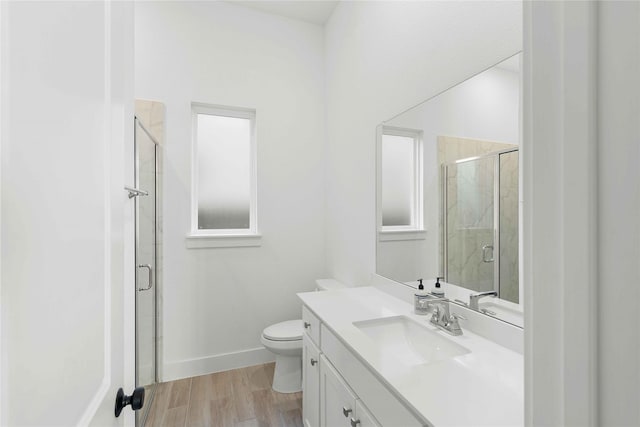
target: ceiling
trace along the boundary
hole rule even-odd
[[[258,1],[236,0],[226,0],[235,4],[277,15],[300,20],[320,25],[324,25],[337,5],[339,1],[311,0],[300,0],[278,1],[264,0]]]

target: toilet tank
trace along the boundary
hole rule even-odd
[[[335,290],[350,287],[334,279],[316,279],[316,291],[320,291]]]

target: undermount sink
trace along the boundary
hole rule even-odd
[[[396,316],[384,318],[353,322],[353,325],[359,329],[373,340],[379,347],[384,356],[389,355],[406,365],[410,366],[435,362],[470,353],[468,349],[443,336],[438,332],[405,316]]]

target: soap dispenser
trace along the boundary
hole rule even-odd
[[[439,298],[444,298],[445,294],[444,290],[441,288],[441,284],[439,281],[440,279],[444,280],[444,277],[436,277],[436,282],[432,291],[431,292],[432,295]]]
[[[419,283],[418,288],[414,296],[414,313],[420,315],[424,315],[428,314],[428,306],[427,301],[429,298],[429,292],[424,289],[423,282],[422,284],[423,279],[418,279]]]

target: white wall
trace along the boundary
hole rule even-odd
[[[640,257],[640,150],[640,20],[640,2],[619,3],[602,3],[599,9],[598,68],[599,79],[598,98],[598,146],[599,232],[598,238],[600,253],[597,302],[599,321],[599,367],[598,388],[600,392],[599,425],[640,425],[640,363],[640,268],[638,264]]]
[[[327,112],[327,266],[330,275],[350,284],[360,285],[369,284],[371,273],[375,271],[375,150],[376,125],[515,53],[522,48],[522,6],[519,2],[389,2],[340,2],[325,28]]]
[[[530,2],[525,6],[525,136],[524,140],[525,206],[525,278],[536,286],[527,286],[525,345],[526,420],[531,425],[620,426],[640,426],[640,366],[640,289],[640,221],[640,170],[637,165],[640,158],[640,81],[640,2]]]
[[[164,380],[252,364],[272,358],[261,346],[259,338],[264,327],[276,322],[300,317],[300,305],[294,293],[314,289],[314,279],[324,276],[324,134],[325,130],[323,40],[322,27],[271,15],[223,2],[141,2],[136,4],[136,97],[161,101],[166,104],[166,143],[164,169],[164,290],[162,299]],[[190,228],[191,130],[190,105],[192,101],[257,109],[259,231],[263,234],[261,248],[185,249],[185,238]]]

